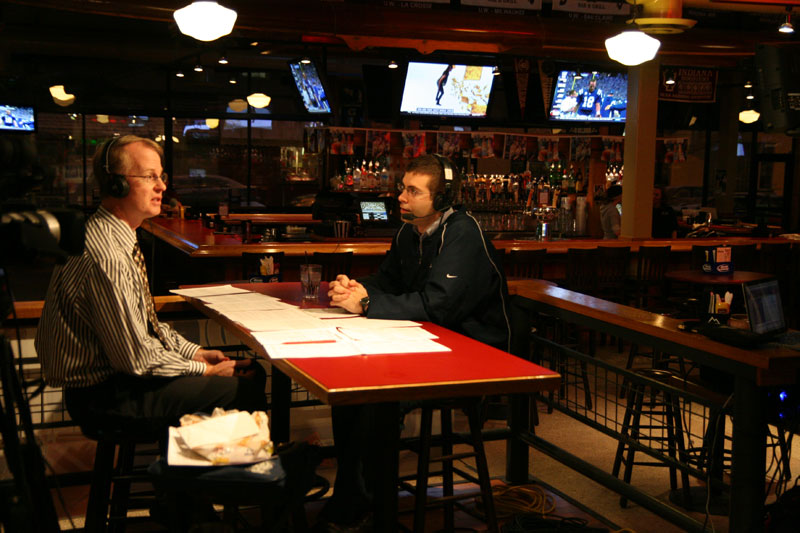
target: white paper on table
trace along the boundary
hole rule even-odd
[[[356,317],[360,316],[360,315],[352,313],[343,308],[335,307],[328,307],[326,308],[309,308],[303,309],[303,312],[315,317],[323,319],[345,318]]]
[[[319,328],[317,329],[309,329],[266,331],[255,332],[251,334],[259,343],[265,346],[267,345],[291,343],[304,342],[335,341],[346,340],[341,337],[336,329],[332,328]]]
[[[329,319],[325,319],[325,326],[344,328],[357,328],[373,330],[387,328],[396,328],[421,326],[419,322],[407,320],[372,319],[360,316],[353,318]]]
[[[398,342],[403,343],[409,341],[429,339],[435,339],[439,337],[421,327],[411,327],[368,329],[363,328],[339,327],[338,330],[342,335],[349,339],[359,341],[392,342]]]
[[[361,355],[363,354],[353,343],[346,341],[323,341],[319,342],[311,342],[284,344],[264,345],[267,352],[272,359],[296,358],[329,357],[337,357]]]
[[[327,322],[309,316],[298,309],[283,309],[281,310],[239,311],[222,313],[225,317],[240,324],[251,332],[264,331],[310,329],[319,329],[328,327]]]
[[[296,306],[291,305],[278,300],[262,301],[253,300],[248,302],[216,303],[206,303],[207,307],[223,314],[240,311],[264,311],[271,310],[296,309]]]
[[[411,340],[400,343],[394,343],[389,345],[384,341],[351,341],[359,351],[363,355],[391,353],[391,354],[412,353],[439,352],[447,352],[452,350],[448,347],[443,345],[430,339],[420,339],[416,340]]]
[[[244,309],[277,309],[281,308],[294,307],[289,304],[282,302],[278,299],[264,294],[250,292],[245,294],[223,295],[205,297],[199,298],[208,305],[221,306]]]
[[[209,296],[233,294],[250,293],[247,290],[233,287],[231,284],[215,286],[180,289],[174,289],[169,292],[183,296],[197,298]]]

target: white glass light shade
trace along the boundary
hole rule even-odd
[[[181,33],[202,41],[213,41],[231,32],[237,18],[236,11],[224,7],[213,1],[196,1],[189,5],[175,11],[173,15]]]
[[[205,122],[207,127],[210,129],[214,129],[218,127],[219,125],[219,119],[215,118],[207,118]]]
[[[255,108],[263,108],[268,106],[272,98],[263,93],[254,93],[247,96],[247,102]]]
[[[614,60],[628,66],[635,66],[650,60],[654,58],[661,44],[659,40],[652,37],[641,31],[630,30],[624,31],[612,38],[606,39],[605,44],[609,57]]]
[[[228,107],[235,112],[244,112],[247,108],[247,102],[243,99],[234,99],[228,103]]]
[[[50,87],[49,86],[49,91],[55,103],[60,106],[65,107],[71,105],[75,100],[75,95],[66,93],[63,85],[55,85]]]
[[[744,123],[748,124],[756,122],[760,118],[760,114],[757,110],[749,109],[748,110],[744,110],[739,113],[739,120]]]
[[[100,123],[104,124],[109,123],[109,116],[105,114],[97,114],[96,116],[98,124],[99,123]]]

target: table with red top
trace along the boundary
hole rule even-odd
[[[450,348],[449,352],[394,354],[324,358],[270,359],[265,350],[245,328],[232,322],[196,299],[188,299],[196,308],[222,325],[272,365],[272,433],[277,442],[288,440],[290,417],[290,378],[304,387],[321,401],[330,405],[375,404],[383,413],[377,418],[385,425],[375,430],[375,446],[382,454],[379,464],[387,465],[383,483],[376,490],[376,501],[382,502],[376,510],[376,531],[393,531],[396,527],[397,498],[396,485],[399,432],[398,401],[504,394],[512,395],[512,413],[521,413],[510,418],[511,435],[527,429],[527,413],[522,412],[527,404],[519,395],[557,389],[561,377],[555,372],[432,323],[423,322],[421,326],[440,337],[436,341]],[[235,286],[273,296],[290,303],[313,307],[328,306],[327,283],[322,284],[318,302],[303,302],[300,283],[255,283]],[[527,481],[528,472],[528,446],[512,437],[506,450],[509,457],[507,476],[516,480]]]

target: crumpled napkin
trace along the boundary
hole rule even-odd
[[[273,452],[273,445],[270,436],[267,414],[260,410],[252,413],[216,408],[211,416],[197,415],[185,415],[180,419],[181,427],[175,428],[177,434],[176,443],[184,451],[188,450],[203,457],[212,465],[228,465],[256,463],[270,458]]]

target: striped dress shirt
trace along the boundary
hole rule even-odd
[[[136,235],[129,225],[101,206],[86,224],[85,245],[82,255],[70,258],[65,265],[57,267],[52,276],[36,336],[35,345],[47,384],[51,386],[84,387],[99,384],[113,374],[122,373],[131,375],[171,377],[185,375],[203,375],[205,362],[191,360],[200,346],[188,341],[167,324],[158,323],[167,346],[149,328],[146,298],[151,298],[149,288],[144,284],[133,256]]]

